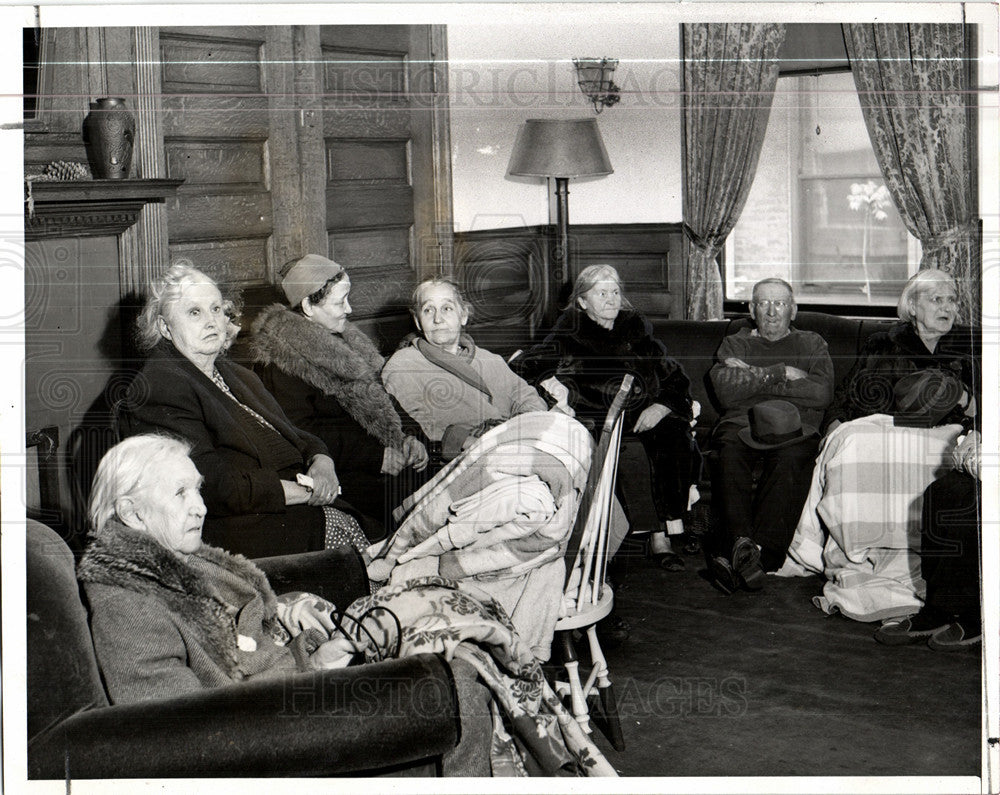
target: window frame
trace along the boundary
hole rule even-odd
[[[893,319],[897,317],[895,304],[889,305],[852,304],[830,302],[801,304],[797,302],[798,308],[807,311],[817,311],[844,317]],[[723,294],[723,312],[725,317],[741,317],[748,313],[748,302],[740,299],[731,299],[726,297],[726,267],[725,246],[717,259],[719,265]],[[816,76],[851,72],[849,61],[828,66],[804,68],[779,68],[779,78],[790,77]],[[801,238],[797,233],[793,241],[795,257],[801,257]],[[793,190],[798,194],[800,182],[796,179]]]

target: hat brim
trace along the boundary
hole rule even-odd
[[[759,442],[753,438],[751,428],[748,426],[743,428],[738,432],[738,436],[743,443],[754,449],[763,450],[778,449],[801,443],[818,435],[818,429],[812,425],[803,424],[802,429],[802,435],[776,444],[767,444]]]

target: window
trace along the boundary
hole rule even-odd
[[[799,303],[894,306],[904,281],[918,269],[920,254],[918,241],[907,232],[884,185],[866,129],[852,75],[848,72],[779,77],[758,168],[744,211],[726,245],[726,299],[747,300],[753,284],[761,278],[778,275],[794,284]]]

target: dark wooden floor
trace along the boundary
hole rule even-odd
[[[618,593],[618,612],[632,624],[631,639],[607,654],[622,717],[626,751],[616,753],[601,736],[597,740],[621,775],[635,776],[980,776],[981,740],[980,660],[977,653],[944,654],[922,646],[895,648],[880,646],[871,637],[876,626],[824,614],[809,601],[823,587],[820,578],[781,579],[770,576],[764,592],[723,595],[703,579],[701,556],[686,557],[686,572],[663,572],[639,555],[628,559],[627,586]]]

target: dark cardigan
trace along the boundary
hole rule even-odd
[[[296,428],[261,382],[251,371],[221,356],[215,365],[235,397],[262,415],[281,434],[276,444],[260,445],[259,424],[168,342],[160,341],[129,389],[128,404],[122,418],[126,435],[164,431],[192,443],[191,457],[204,479],[203,493],[208,513],[203,534],[207,542],[252,557],[302,552],[324,548],[325,515],[321,507],[305,505],[286,506],[281,479],[294,480],[296,473],[306,471],[308,461],[317,454],[329,454],[321,440]]]
[[[639,314],[630,310],[621,310],[610,331],[591,320],[584,312],[571,309],[562,314],[546,339],[512,364],[529,383],[535,384],[555,374],[570,390],[570,403],[580,415],[602,421],[625,373],[634,375],[633,394],[626,410],[627,425],[631,425],[642,410],[653,403],[661,403],[680,419],[689,420],[692,414],[689,380],[681,365],[669,356],[664,345],[654,337],[651,324]]]
[[[910,322],[902,321],[885,332],[874,333],[866,341],[855,365],[838,387],[824,421],[825,426],[836,420],[843,422],[878,413],[891,414],[893,407],[893,387],[899,379],[918,370],[929,369],[944,370],[959,378],[976,401],[976,417],[967,417],[962,407],[956,407],[942,420],[942,424],[959,423],[967,429],[979,427],[981,411],[981,350],[978,331],[969,327],[955,326],[939,340],[934,353],[929,352]]]

